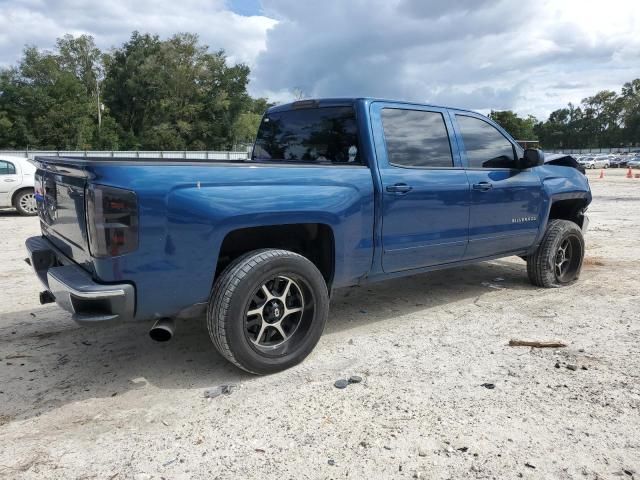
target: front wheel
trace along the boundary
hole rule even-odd
[[[207,323],[210,336],[217,350],[227,359],[240,368],[254,374],[266,374],[278,372],[297,364],[307,357],[317,343],[322,333],[328,317],[329,303],[327,285],[322,275],[313,263],[306,258],[290,251],[273,249],[264,249],[251,252],[237,259],[224,270],[215,284],[209,303],[207,314]]]
[[[534,254],[527,257],[527,270],[529,279],[534,285],[547,288],[565,286],[575,282],[579,277],[583,261],[585,248],[583,235],[578,225],[570,221],[557,219],[549,221],[543,240]]]
[[[35,195],[33,190],[24,190],[16,196],[14,205],[19,214],[25,216],[33,216],[37,214],[37,209]]]

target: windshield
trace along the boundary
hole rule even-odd
[[[350,107],[321,107],[266,113],[259,128],[252,156],[252,160],[267,161],[318,163],[359,163],[357,128],[354,109]]]

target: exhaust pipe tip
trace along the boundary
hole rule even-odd
[[[175,326],[173,319],[167,318],[162,318],[155,323],[149,332],[150,337],[155,341],[160,342],[165,342],[171,340],[174,334]]]
[[[39,300],[42,305],[55,302],[55,296],[49,291],[46,291],[46,290],[39,293]]]

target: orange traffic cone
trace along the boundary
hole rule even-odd
[[[601,171],[599,177],[601,179],[605,178],[604,177],[604,169],[601,169]]]
[[[627,175],[626,173],[626,178],[633,178],[632,170],[630,166],[628,169]]]

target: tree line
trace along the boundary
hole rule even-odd
[[[245,64],[229,65],[224,51],[212,51],[200,42],[197,35],[184,33],[162,40],[156,35],[133,32],[129,41],[105,53],[99,49],[90,35],[65,36],[57,40],[54,50],[42,51],[33,46],[26,47],[17,65],[0,69],[0,149],[123,150],[228,150],[253,141],[262,114],[269,105],[265,98],[254,99],[247,92],[250,69]],[[635,146],[640,145],[640,78],[622,86],[621,92],[603,91],[584,99],[579,106],[570,104],[553,112],[545,122],[530,115],[524,118],[511,111],[491,111],[489,116],[500,124],[518,140],[538,140],[543,148],[577,148]]]
[[[543,122],[530,115],[525,118],[520,117],[512,111],[492,111],[489,116],[519,140],[538,140],[542,148],[599,148],[640,146],[640,79],[636,79],[624,84],[620,93],[607,90],[598,92],[593,96],[584,98],[578,106],[569,103],[566,107],[553,111],[547,120]]]
[[[252,99],[247,92],[250,70],[245,64],[229,65],[224,51],[211,52],[194,34],[178,34],[164,41],[155,35],[133,32],[129,41],[106,53],[97,48],[92,37],[87,35],[75,37],[68,35],[58,39],[53,51],[42,51],[32,46],[25,47],[18,65],[0,70],[0,149],[95,149],[185,150],[230,149],[253,140],[262,114],[268,106],[266,99]]]

